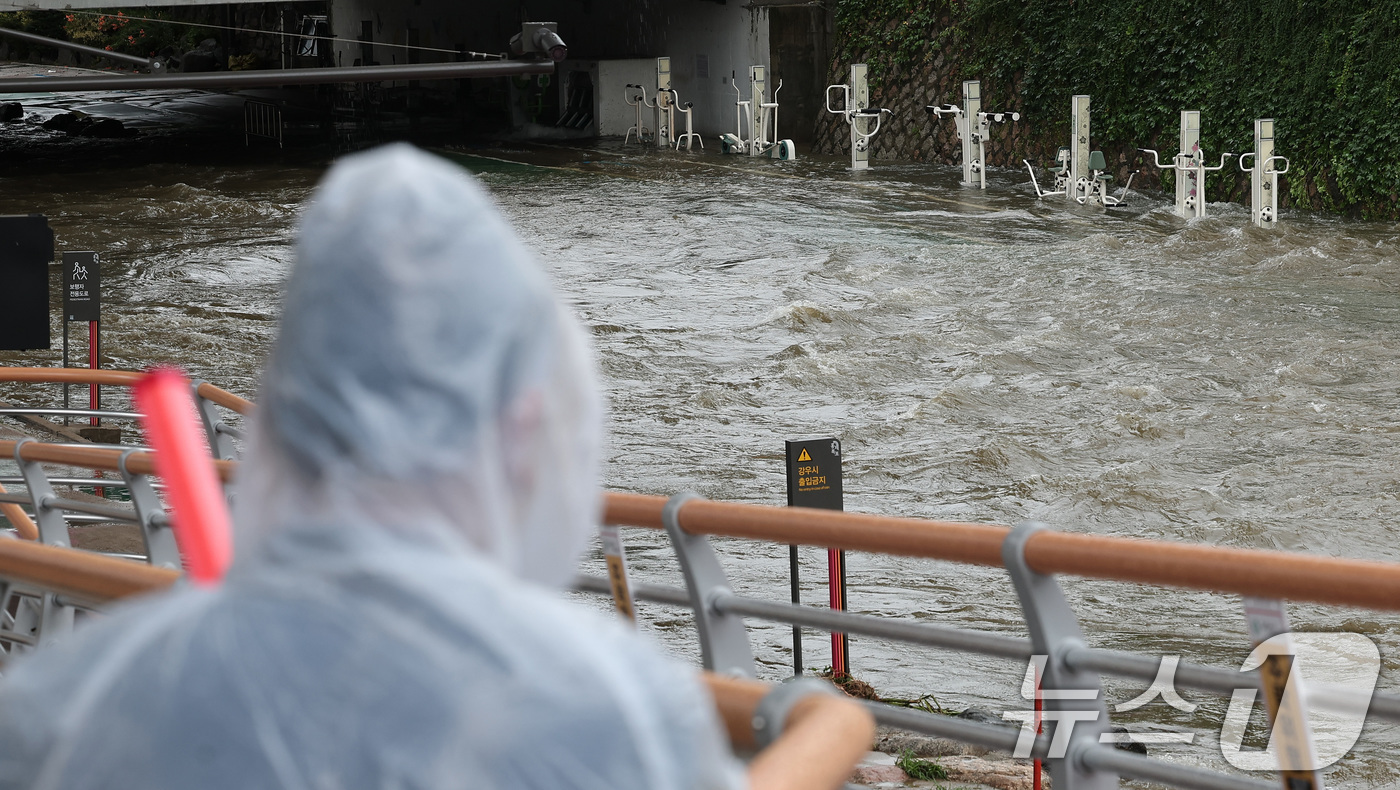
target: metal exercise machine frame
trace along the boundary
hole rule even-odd
[[[1017,122],[1020,116],[1018,112],[1003,112],[991,113],[983,112],[979,80],[969,80],[962,83],[964,102],[962,107],[947,105],[927,105],[925,111],[937,116],[951,115],[954,119],[957,136],[962,142],[963,185],[986,188],[986,164],[985,143],[990,133],[991,123]],[[976,119],[975,130],[972,120]]]
[[[1278,176],[1288,172],[1290,165],[1288,158],[1274,154],[1275,124],[1274,119],[1256,119],[1254,123],[1254,151],[1240,155],[1237,161],[1240,170],[1251,174],[1251,217],[1254,225],[1261,228],[1275,228],[1278,218]],[[1250,168],[1245,168],[1245,160],[1252,158],[1254,163]],[[1283,161],[1283,170],[1276,169],[1276,161]]]
[[[1121,193],[1116,197],[1107,193],[1114,176],[1109,175],[1104,153],[1091,149],[1091,124],[1090,95],[1076,95],[1072,98],[1071,117],[1071,145],[1059,148],[1054,166],[1046,168],[1053,178],[1051,189],[1041,189],[1035,176],[1034,168],[1028,160],[1023,160],[1038,198],[1065,194],[1081,205],[1093,203],[1105,208],[1115,207],[1123,204],[1131,188],[1131,183],[1137,172],[1131,173]]]
[[[827,86],[825,97],[826,109],[829,113],[841,115],[850,128],[851,138],[851,170],[864,170],[869,168],[870,140],[879,132],[884,114],[891,114],[889,109],[870,107],[867,64],[859,63],[851,66],[850,83]],[[832,106],[832,90],[841,90],[844,98],[841,110]],[[870,128],[870,120],[874,119],[874,128]]]
[[[767,100],[766,66],[756,65],[749,69],[750,95],[746,100],[735,79],[733,85],[736,92],[736,133],[720,135],[722,153],[737,153],[755,157],[761,156],[787,161],[796,159],[794,142],[789,139],[777,139],[778,102],[777,95],[782,87],[781,79],[773,92],[772,102]],[[770,129],[773,137],[769,138]]]
[[[1219,166],[1209,168],[1205,163],[1205,154],[1200,145],[1201,124],[1199,111],[1184,109],[1181,113],[1179,151],[1168,165],[1161,164],[1159,153],[1151,149],[1138,149],[1143,152],[1152,154],[1155,166],[1162,170],[1174,170],[1177,174],[1175,189],[1175,212],[1184,219],[1206,216],[1206,173],[1222,170],[1227,158],[1236,156],[1232,153],[1222,153]]]
[[[648,101],[646,88],[641,84],[625,84],[624,93],[624,101],[635,108],[635,124],[627,130],[624,139],[625,146],[635,134],[639,145],[645,145],[650,140],[656,140],[652,130],[644,125],[642,112],[643,107],[652,108],[656,106]],[[633,90],[637,92],[634,96]]]
[[[655,115],[654,127],[657,131],[654,140],[657,146],[664,146],[669,149],[675,141],[675,95],[671,85],[671,69],[669,57],[657,57],[656,62],[656,91],[653,104]]]

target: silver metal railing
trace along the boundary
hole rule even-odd
[[[272,103],[254,100],[245,100],[244,108],[245,146],[249,145],[251,137],[257,137],[275,140],[282,148],[285,126],[281,107]]]
[[[163,487],[155,476],[147,447],[68,442],[41,442],[27,438],[12,442],[3,441],[4,452],[18,467],[19,474],[0,475],[0,504],[19,506],[37,534],[32,536],[38,543],[69,548],[69,527],[96,524],[121,524],[137,526],[146,553],[110,555],[177,570],[183,567],[167,512],[160,496]],[[72,628],[75,613],[85,607],[50,591],[0,579],[0,661],[9,651],[29,649]],[[196,380],[191,384],[198,415],[213,457],[221,462],[233,459],[238,451],[233,443],[242,433],[225,421],[224,409],[247,408],[239,399]],[[141,416],[131,411],[16,406],[0,409],[0,416],[38,415],[133,420]],[[84,371],[4,369],[10,380],[50,385],[83,375]],[[60,495],[54,486],[83,486],[119,490],[125,501]],[[72,474],[74,467],[113,472],[112,478]],[[134,378],[131,374],[98,371],[101,375]],[[129,383],[127,379],[105,382],[108,386]]]
[[[630,585],[635,599],[683,608],[694,614],[703,666],[708,670],[753,677],[756,667],[743,620],[747,618],[1026,662],[1033,656],[1046,656],[1042,686],[1046,710],[1076,710],[1097,715],[1073,724],[1061,756],[1049,758],[1057,724],[1045,722],[1050,735],[1036,737],[1030,755],[1044,758],[1057,788],[1116,788],[1121,777],[1203,790],[1264,790],[1280,786],[1278,782],[1182,765],[1118,749],[1109,737],[1109,719],[1100,678],[1112,676],[1153,683],[1159,675],[1161,657],[1087,646],[1056,577],[1035,572],[1024,561],[1025,540],[1046,527],[1030,522],[1011,531],[1003,545],[1003,556],[1022,607],[1030,639],[943,625],[904,621],[741,596],[733,592],[709,538],[681,530],[678,514],[682,505],[699,497],[685,492],[669,500],[661,517],[685,579],[685,588],[642,583]],[[871,701],[869,708],[880,724],[1013,754],[1022,735],[1019,726],[999,726]],[[1259,674],[1180,661],[1173,676],[1175,686],[1229,696],[1240,688],[1258,688]],[[1369,717],[1400,722],[1400,695],[1376,691],[1370,698]],[[574,590],[601,595],[613,593],[607,578],[583,575],[575,578]],[[1309,684],[1309,705],[1358,692],[1323,684]],[[1055,691],[1094,692],[1091,699],[1056,699]]]

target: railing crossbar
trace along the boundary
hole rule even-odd
[[[875,718],[878,724],[927,735],[951,739],[1008,754],[1014,753],[1020,736],[1020,726],[1001,726],[895,706],[880,702],[865,701],[865,706]],[[1042,735],[1037,737],[1031,750],[1031,756],[1044,758],[1049,752],[1050,738]]]
[[[140,413],[130,412],[84,409],[44,408],[12,407],[10,408],[0,408],[0,415],[50,415],[74,417],[136,420],[141,418]]]
[[[126,488],[127,484],[121,478],[90,478],[68,477],[48,477],[50,484],[55,485],[72,485],[115,488]],[[22,476],[0,476],[0,485],[22,485],[26,482]]]
[[[1024,661],[1032,655],[1031,643],[1026,639],[926,623],[892,622],[878,617],[761,600],[723,593],[711,597],[711,604],[719,610],[778,623],[808,627],[823,631],[865,636]],[[1066,651],[1065,662],[1078,669],[1149,682],[1156,679],[1161,659],[1110,649],[1080,647]],[[1174,685],[1229,696],[1238,689],[1258,686],[1257,671],[1244,672],[1180,661],[1174,676]],[[631,588],[636,599],[690,609],[688,594],[682,588],[634,582]],[[1400,722],[1400,695],[1377,691],[1371,697],[1370,714]],[[612,594],[606,578],[582,574],[575,577],[574,590],[606,596]],[[1328,708],[1322,694],[1315,704]],[[1333,696],[1343,690],[1327,689]]]
[[[1032,654],[1031,642],[1027,639],[934,624],[892,621],[869,615],[855,614],[786,603],[771,602],[722,593],[711,597],[712,606],[719,610],[771,621],[815,628],[820,630],[875,637],[928,646],[1000,657],[1025,662]]]
[[[688,595],[685,590],[676,587],[634,582],[630,582],[629,587],[634,598],[641,600],[684,608],[688,610],[692,607]],[[573,588],[577,591],[609,596],[613,594],[607,578],[586,574],[579,574],[574,577]]]
[[[41,507],[65,510],[105,518],[112,521],[138,523],[138,517],[134,510],[129,510],[112,506],[75,500],[59,497],[45,497]]]
[[[1104,771],[1135,779],[1158,782],[1192,790],[1278,790],[1279,783],[1235,775],[1220,773],[1201,768],[1158,760],[1106,746],[1097,746],[1082,751],[1078,758],[1095,771]]]

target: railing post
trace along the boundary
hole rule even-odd
[[[672,496],[663,510],[662,520],[681,566],[695,618],[704,668],[722,674],[751,678],[755,676],[753,656],[742,616],[719,612],[713,604],[716,597],[733,594],[716,554],[705,536],[688,534],[679,525],[679,510],[688,501],[702,498],[689,491]]]
[[[36,440],[27,437],[16,441],[14,452],[14,458],[24,479],[35,513],[34,519],[39,533],[39,542],[50,545],[65,547],[70,545],[67,523],[62,511],[53,507],[50,503],[57,498],[40,463],[22,458],[23,447]]]
[[[30,438],[22,438],[15,443],[14,456],[29,492],[34,508],[40,543],[64,547],[70,547],[67,522],[62,511],[50,504],[57,498],[39,462],[22,459],[23,446],[35,441]],[[74,620],[74,609],[57,603],[54,592],[44,592],[40,602],[22,598],[15,616],[17,632],[29,631],[33,636],[35,645],[51,641],[51,637],[71,631]]]
[[[218,429],[224,425],[214,403],[200,395],[199,388],[205,381],[201,379],[191,381],[191,392],[197,407],[206,436],[211,454],[216,460],[233,460],[237,454],[231,436]]]
[[[122,453],[118,463],[120,473],[128,487],[147,551],[148,562],[154,566],[182,570],[182,560],[167,516],[156,494],[148,476],[130,471],[127,466],[128,457],[136,450],[129,450]]]
[[[1055,577],[1040,574],[1031,569],[1025,559],[1026,542],[1036,533],[1049,528],[1039,522],[1024,522],[1013,529],[1002,545],[1002,557],[1020,600],[1035,655],[1046,657],[1037,694],[1043,695],[1044,719],[1054,727],[1048,763],[1054,787],[1069,790],[1105,790],[1119,787],[1117,774],[1095,770],[1084,763],[1079,755],[1099,747],[1100,736],[1110,730],[1110,723],[1099,676],[1095,672],[1075,671],[1065,662],[1065,655],[1072,649],[1085,647],[1077,619]]]

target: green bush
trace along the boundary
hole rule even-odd
[[[184,9],[142,8],[135,12],[136,18],[124,10],[44,11],[24,11],[0,14],[0,27],[7,27],[98,48],[145,57],[153,56],[168,48],[175,55],[192,49],[199,41],[217,34],[212,29],[195,26],[176,16],[206,15],[205,9],[195,9],[191,12]],[[52,57],[56,51],[41,52],[39,47],[28,51]],[[17,54],[25,53],[25,45],[16,46]]]
[[[1400,0],[1124,0],[1113,3],[1055,0],[835,0],[839,49],[846,60],[865,59],[877,81],[891,74],[916,74],[940,54],[953,60],[966,78],[980,78],[989,106],[1007,106],[1019,95],[1025,117],[1038,131],[1060,137],[1068,132],[1068,97],[1079,92],[1092,95],[1096,139],[1174,150],[1180,109],[1201,110],[1204,147],[1210,155],[1251,150],[1254,118],[1273,117],[1277,123],[1277,149],[1292,161],[1288,185],[1293,200],[1378,219],[1400,217]]]

